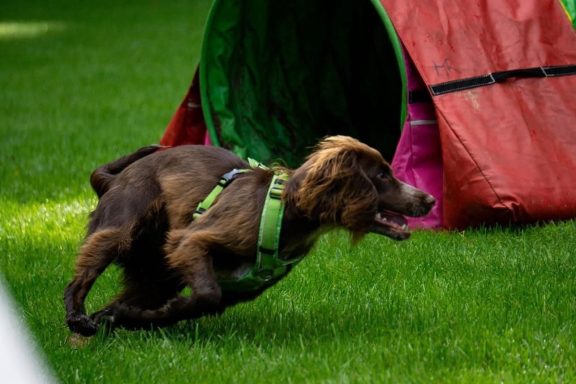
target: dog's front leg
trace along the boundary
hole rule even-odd
[[[218,235],[208,231],[191,232],[180,235],[178,245],[166,256],[168,265],[180,275],[184,283],[190,287],[192,292],[188,301],[179,310],[185,318],[191,318],[198,317],[208,314],[217,313],[221,311],[221,304],[222,294],[220,286],[217,281],[213,266],[213,261],[210,253],[213,244],[224,244]]]
[[[213,269],[212,259],[210,255],[210,242],[206,240],[206,233],[198,232],[182,236],[178,246],[173,248],[173,252],[167,255],[167,261],[171,268],[177,272],[182,278],[184,283],[190,287],[192,292],[189,297],[177,297],[169,301],[160,308],[153,310],[146,310],[122,304],[116,304],[107,311],[97,316],[96,320],[107,320],[113,326],[132,328],[143,328],[153,326],[165,326],[173,324],[181,320],[197,318],[207,315],[220,313],[224,309],[221,302],[222,294]]]

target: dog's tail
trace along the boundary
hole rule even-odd
[[[90,179],[91,186],[98,196],[99,198],[107,192],[114,177],[131,164],[142,158],[147,156],[155,152],[163,146],[157,145],[151,145],[139,149],[133,153],[101,166],[92,172]]]

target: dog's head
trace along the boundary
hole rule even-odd
[[[295,171],[293,176],[298,186],[290,198],[293,204],[306,216],[323,224],[343,227],[353,233],[354,237],[358,238],[369,232],[381,234],[397,240],[403,240],[410,236],[405,216],[416,217],[426,215],[435,204],[435,199],[430,195],[397,180],[393,175],[389,165],[378,151],[350,137],[344,136],[332,136],[321,141],[303,165]]]

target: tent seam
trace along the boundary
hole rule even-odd
[[[445,122],[447,127],[452,131],[476,167],[488,186],[489,186],[497,200],[499,204],[508,209],[509,209],[504,203],[502,199],[496,191],[496,190],[485,174],[483,170],[478,163],[461,138],[456,130],[452,128],[445,116],[442,110],[434,103],[437,111],[442,117]]]

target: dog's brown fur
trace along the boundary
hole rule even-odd
[[[91,184],[100,198],[97,208],[91,215],[87,236],[79,252],[74,278],[66,288],[65,299],[68,326],[72,331],[85,335],[94,335],[100,322],[106,321],[113,326],[131,327],[162,326],[179,321],[222,312],[228,306],[257,297],[266,287],[253,292],[223,292],[218,283],[219,278],[226,278],[235,270],[255,261],[260,215],[273,171],[257,168],[241,174],[222,192],[213,206],[196,220],[191,220],[195,208],[209,193],[222,175],[235,168],[246,169],[249,165],[229,151],[220,148],[203,146],[182,146],[156,152],[156,147],[145,147],[130,155],[98,168],[91,177]],[[405,231],[374,220],[377,213],[392,211],[403,215],[418,216],[426,214],[434,204],[432,196],[401,183],[393,177],[389,166],[376,150],[350,137],[335,136],[324,139],[302,166],[295,170],[285,170],[290,176],[282,197],[285,206],[280,243],[281,258],[290,258],[307,254],[321,230],[339,227],[349,230],[356,241],[368,232],[375,232],[397,239],[409,237]],[[124,291],[110,304],[90,317],[85,314],[84,301],[95,280],[112,261],[121,264],[124,272]],[[185,297],[178,294],[187,286],[191,288],[191,297]]]

